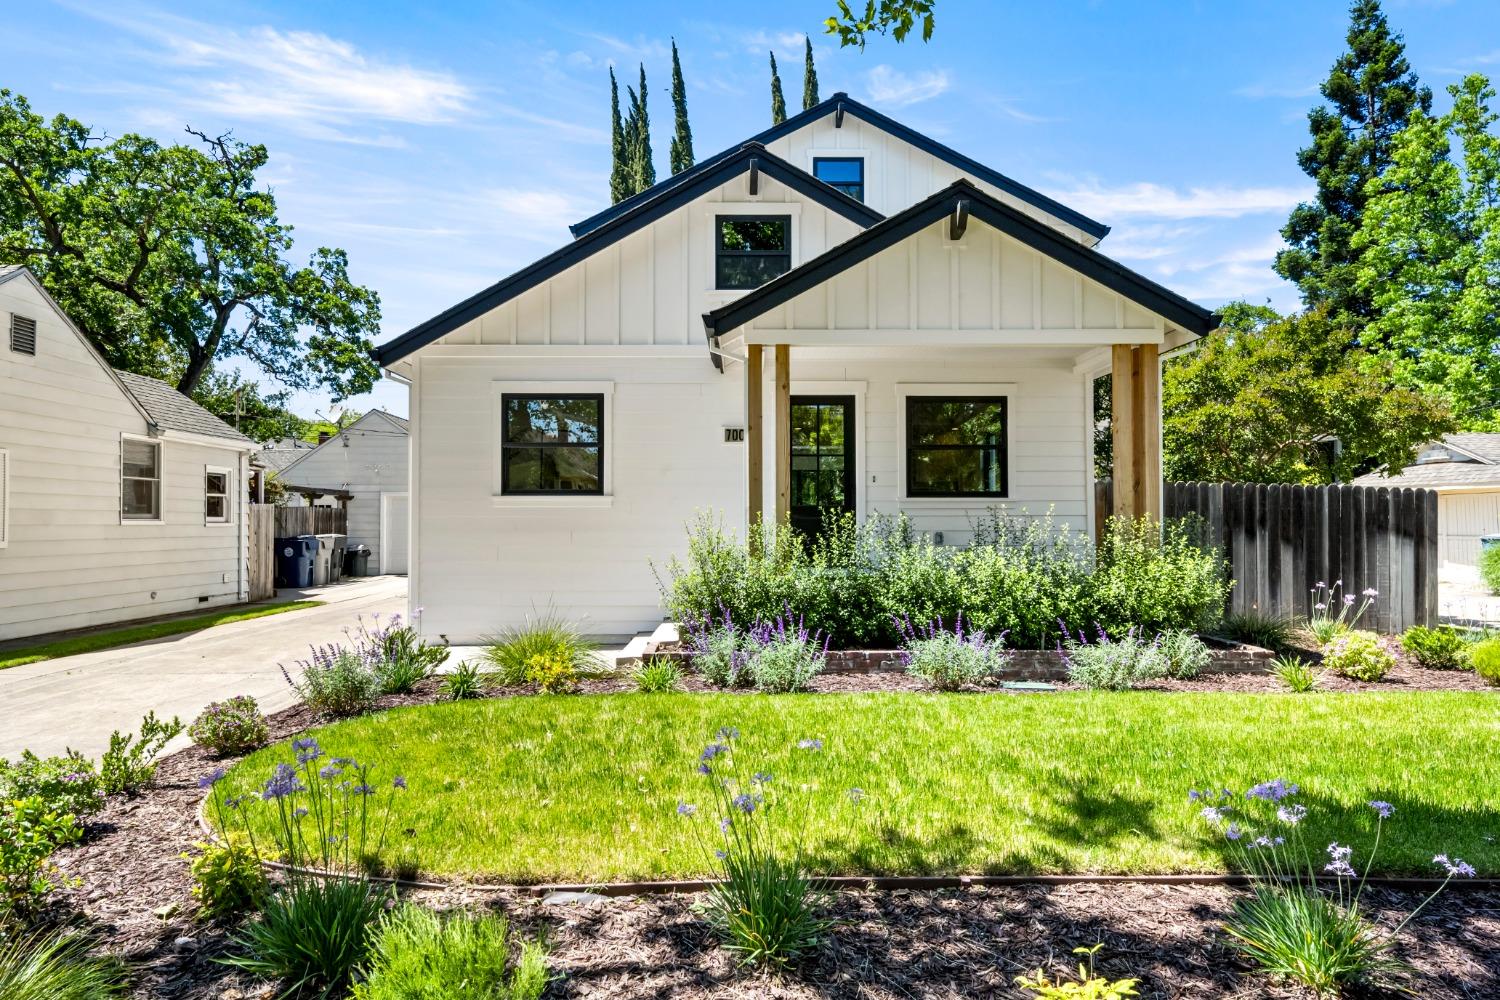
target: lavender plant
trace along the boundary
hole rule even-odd
[[[736,625],[729,610],[721,606],[718,620],[711,614],[698,618],[689,618],[683,622],[686,643],[692,654],[692,664],[710,684],[720,688],[746,687],[751,683],[751,677],[746,668],[749,658],[746,636]]]
[[[960,613],[949,631],[940,617],[922,626],[913,626],[909,619],[897,618],[897,626],[903,638],[901,657],[908,673],[921,678],[940,691],[956,691],[967,685],[980,685],[999,675],[1009,663],[1010,655],[1004,648],[1005,632],[992,639],[982,630],[968,627]]]
[[[1168,674],[1170,663],[1162,647],[1160,636],[1148,640],[1140,630],[1132,628],[1122,636],[1112,637],[1102,628],[1097,628],[1093,641],[1081,630],[1074,636],[1063,625],[1063,651],[1069,679],[1073,683],[1090,690],[1127,690],[1141,683],[1159,679]]]
[[[1212,658],[1207,646],[1193,633],[1187,630],[1174,629],[1161,632],[1156,638],[1156,643],[1166,661],[1166,676],[1176,679],[1186,680],[1195,678],[1210,665]]]
[[[820,632],[809,632],[801,616],[793,617],[789,608],[771,622],[757,622],[747,635],[748,655],[747,669],[753,685],[759,691],[767,693],[785,693],[806,690],[812,680],[825,666],[829,639]]]
[[[1296,801],[1301,789],[1295,784],[1279,778],[1253,785],[1240,796],[1227,789],[1189,792],[1189,801],[1220,834],[1232,867],[1251,878],[1251,895],[1237,901],[1226,926],[1232,945],[1268,974],[1301,983],[1319,997],[1339,997],[1354,983],[1399,980],[1406,968],[1391,951],[1396,936],[1456,877],[1472,877],[1476,872],[1466,863],[1438,853],[1433,861],[1445,875],[1443,882],[1395,927],[1387,931],[1370,924],[1360,909],[1360,900],[1377,855],[1384,824],[1396,813],[1392,804],[1378,799],[1367,803],[1376,821],[1373,842],[1361,868],[1357,868],[1353,847],[1334,841],[1319,851],[1304,834],[1308,807]],[[1319,878],[1332,877],[1333,887],[1326,891]]]
[[[1320,646],[1325,646],[1339,636],[1354,629],[1359,621],[1374,602],[1379,593],[1374,588],[1366,588],[1361,593],[1361,600],[1351,593],[1346,592],[1342,579],[1337,579],[1331,586],[1320,580],[1311,590],[1313,612],[1308,620],[1307,629]]]
[[[373,614],[373,625],[367,625],[361,615],[355,630],[344,630],[353,644],[354,652],[371,665],[379,681],[381,694],[409,693],[420,682],[433,674],[451,655],[447,644],[431,644],[422,639],[417,626],[423,609],[417,608],[412,624],[403,624],[401,614],[394,614],[382,625],[380,613]]]
[[[358,715],[373,708],[382,688],[381,679],[376,669],[377,662],[355,650],[336,644],[311,647],[310,659],[296,662],[301,672],[301,680],[295,680],[285,666],[281,668],[284,677],[302,701],[319,714],[336,717]]]

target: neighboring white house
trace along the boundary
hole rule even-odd
[[[1500,534],[1500,433],[1470,433],[1454,433],[1421,448],[1416,462],[1388,477],[1384,469],[1352,480],[1355,485],[1434,489],[1438,494],[1438,525],[1441,572],[1454,580],[1476,576],[1481,536]]]
[[[973,518],[994,506],[1055,518],[1084,533],[1092,529],[1092,379],[1114,373],[1115,506],[1121,513],[1160,511],[1159,354],[1215,328],[1218,317],[1093,250],[1108,228],[839,93],[832,98],[573,227],[575,241],[376,349],[382,367],[411,386],[413,558],[409,599],[424,608],[423,630],[467,642],[550,606],[600,635],[634,634],[662,619],[652,566],[685,550],[685,527],[698,511],[717,511],[733,531],[762,518],[817,532],[820,509],[909,514],[916,527],[955,545],[968,541]]]
[[[246,601],[248,522],[244,487],[253,443],[165,383],[112,370],[25,268],[0,268],[0,552],[0,640]]]
[[[371,549],[369,571],[402,575],[407,572],[409,523],[408,506],[409,433],[407,420],[379,409],[370,411],[311,450],[299,451],[275,475],[292,494],[300,487],[346,492],[353,497],[346,502],[349,545],[364,543]]]

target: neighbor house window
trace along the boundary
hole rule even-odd
[[[818,179],[858,201],[864,202],[864,159],[859,157],[815,157],[813,161],[813,172]]]
[[[210,523],[229,523],[229,474],[228,470],[208,468],[205,473],[205,520]]]
[[[754,289],[787,271],[791,268],[790,235],[791,223],[790,216],[717,216],[716,289]]]
[[[502,494],[522,495],[571,494],[603,494],[603,469],[604,397],[602,393],[576,395],[502,394]]]
[[[126,520],[158,520],[161,516],[161,446],[159,442],[125,439],[122,444],[122,517]]]
[[[1003,497],[1007,495],[1007,400],[1004,396],[978,397],[907,396],[906,401],[906,461],[907,495],[913,497]]]

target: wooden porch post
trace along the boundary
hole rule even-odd
[[[775,463],[776,505],[775,509],[776,525],[778,529],[788,520],[790,508],[790,455],[791,451],[789,345],[777,344],[775,348]]]
[[[1161,515],[1160,369],[1158,345],[1112,345],[1112,399],[1111,426],[1113,450],[1113,494],[1112,511],[1115,515],[1135,518],[1146,515],[1159,519]]]
[[[1112,347],[1111,399],[1111,432],[1113,456],[1112,481],[1112,515],[1130,517],[1136,516],[1136,473],[1134,444],[1136,420],[1135,394],[1137,386],[1135,376],[1135,353],[1132,346],[1127,344],[1117,344]]]
[[[747,529],[753,539],[755,528],[763,523],[764,507],[764,488],[763,475],[764,455],[763,432],[763,347],[753,344],[747,346],[746,383],[747,403],[747,500],[748,504]]]

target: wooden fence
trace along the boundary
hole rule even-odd
[[[248,548],[248,559],[249,602],[268,600],[275,595],[275,567],[274,544],[275,512],[278,508],[270,505],[252,504],[250,508]]]
[[[275,512],[274,537],[286,537],[308,534],[347,534],[347,511],[341,507],[315,506],[282,506],[273,508]]]
[[[1344,593],[1358,595],[1368,587],[1379,594],[1362,624],[1382,632],[1399,632],[1412,625],[1435,625],[1438,613],[1438,497],[1434,491],[1341,485],[1321,486],[1195,482],[1164,484],[1163,513],[1168,519],[1196,515],[1201,519],[1206,541],[1224,551],[1235,583],[1230,600],[1230,611],[1258,610],[1269,613],[1308,616],[1313,610],[1315,585],[1342,580]],[[1096,520],[1099,525],[1110,509],[1111,485],[1106,479],[1096,489]]]

